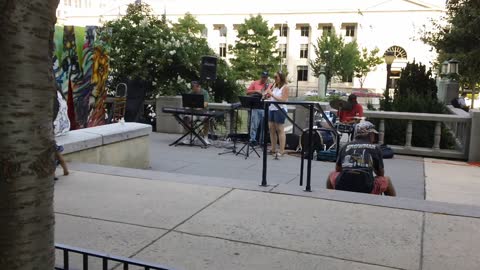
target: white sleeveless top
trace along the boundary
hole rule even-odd
[[[274,96],[282,96],[283,89],[285,86],[285,85],[280,88],[276,87],[272,89],[272,92]],[[270,112],[271,111],[275,111],[279,109],[273,104],[272,103],[269,107]],[[286,113],[287,111],[287,105],[283,104],[280,105],[280,109],[281,107]],[[272,97],[270,97],[269,100],[272,101],[277,101]]]

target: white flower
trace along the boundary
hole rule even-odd
[[[254,35],[254,31],[252,29],[248,29],[247,33],[250,35]]]
[[[173,56],[176,52],[175,50],[171,50],[170,52],[169,50],[169,54]]]
[[[156,81],[152,81],[152,86],[156,86],[157,85]]]

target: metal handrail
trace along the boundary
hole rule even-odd
[[[71,270],[70,265],[69,257],[70,253],[78,254],[82,255],[82,270],[88,270],[89,268],[88,264],[89,258],[98,258],[102,260],[102,270],[109,270],[108,263],[109,261],[118,264],[123,265],[123,270],[128,270],[132,266],[141,267],[147,270],[174,270],[168,267],[154,264],[149,264],[136,260],[128,258],[115,256],[104,253],[101,253],[85,249],[74,247],[69,246],[61,244],[55,244],[55,249],[63,251],[63,267],[55,267],[56,270]]]

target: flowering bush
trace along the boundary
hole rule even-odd
[[[205,55],[213,55],[214,53],[209,47],[207,41],[189,27],[179,27],[167,21],[165,17],[159,18],[154,15],[150,7],[145,4],[129,4],[126,15],[104,25],[103,32],[109,34],[112,49],[110,57],[111,77],[111,90],[118,82],[136,78],[146,81],[154,98],[163,95],[173,95],[186,92],[190,87],[190,81],[199,79],[201,57]],[[218,68],[219,72],[216,76],[228,81],[230,70],[224,61],[219,61],[219,65],[224,65]],[[187,14],[189,24],[196,23],[196,28],[201,27],[192,15]],[[226,91],[238,91],[238,85],[232,89]],[[181,19],[180,23],[186,21]]]

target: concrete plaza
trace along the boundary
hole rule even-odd
[[[241,156],[219,155],[223,148],[168,147],[168,143],[175,139],[176,135],[152,134],[151,139],[151,171],[86,164],[71,164],[72,174],[57,181],[55,188],[56,242],[77,247],[169,266],[174,269],[479,269],[480,260],[476,253],[480,246],[480,217],[478,175],[480,169],[460,162],[404,157],[386,161],[387,172],[393,177],[400,197],[396,198],[328,190],[324,189],[324,175],[333,168],[333,163],[313,162],[313,192],[305,192],[298,186],[299,158],[287,157],[275,161],[269,156],[269,187],[260,187],[261,159],[254,156],[245,161]],[[100,269],[100,261],[92,260],[89,269]],[[80,258],[73,257],[75,269],[80,269]]]

